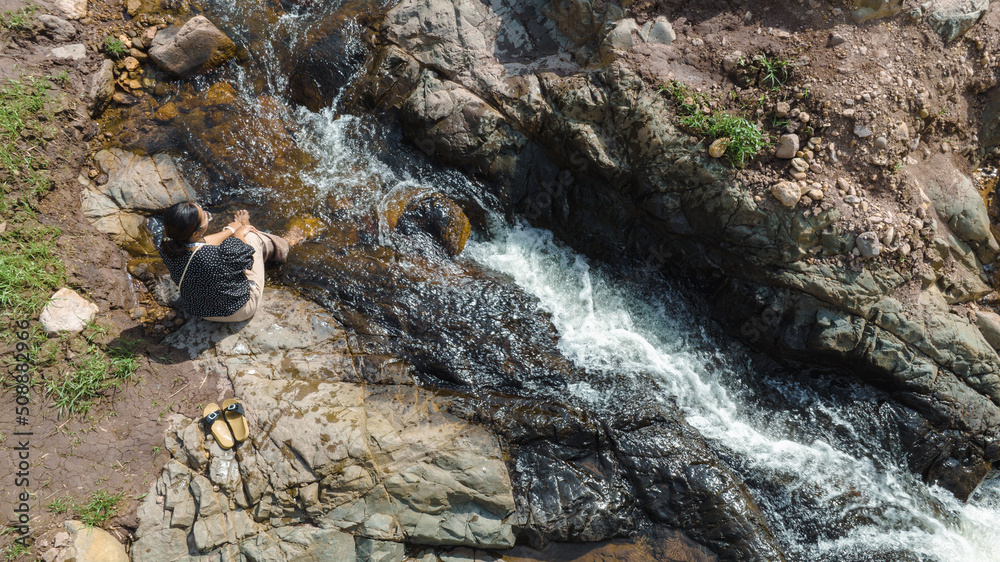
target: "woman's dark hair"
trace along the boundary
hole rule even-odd
[[[201,219],[198,205],[190,201],[174,204],[164,212],[163,217],[164,232],[169,239],[164,239],[162,246],[163,252],[170,256],[175,257],[185,254],[185,245],[190,238],[201,226]]]

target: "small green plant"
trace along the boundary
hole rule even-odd
[[[66,512],[72,507],[72,503],[71,499],[67,497],[63,497],[52,501],[47,505],[47,509],[52,513],[61,514]]]
[[[30,554],[30,547],[27,546],[21,543],[13,543],[6,549],[5,556],[5,560],[15,560],[19,558]]]
[[[34,25],[34,13],[40,9],[38,5],[32,3],[15,11],[5,10],[0,16],[0,27],[13,31],[27,31],[32,29]]]
[[[726,137],[730,139],[724,154],[731,165],[735,167],[742,167],[758,153],[768,145],[762,131],[754,124],[742,117],[719,111],[708,113],[704,110],[710,100],[702,94],[692,92],[684,85],[674,81],[662,86],[660,90],[669,93],[678,104],[679,124],[682,128],[693,134],[714,139]]]
[[[791,76],[791,61],[777,57],[770,57],[766,55],[757,55],[753,60],[759,68],[759,79],[761,86],[776,90],[786,83]]]
[[[74,509],[82,522],[90,526],[98,526],[102,525],[116,514],[119,509],[117,505],[123,496],[123,493],[111,494],[103,490],[98,490],[91,495],[90,501],[87,504],[74,506]]]
[[[115,59],[121,58],[126,55],[129,51],[124,42],[117,38],[112,36],[108,36],[105,41],[104,44],[105,51]]]
[[[130,340],[124,339],[109,347],[106,353],[97,345],[90,341],[85,353],[77,359],[75,367],[64,373],[47,378],[45,382],[45,390],[52,398],[53,406],[71,415],[76,414],[86,416],[97,401],[107,390],[120,388],[125,381],[132,379],[139,365],[139,361],[135,351],[141,340]]]

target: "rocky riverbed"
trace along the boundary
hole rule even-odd
[[[128,528],[131,560],[544,560],[569,556],[646,560],[781,560],[816,554],[817,543],[855,540],[858,530],[935,526],[926,519],[883,520],[875,490],[838,477],[822,485],[806,484],[782,464],[766,465],[706,426],[706,414],[681,390],[661,391],[658,366],[633,369],[626,357],[591,365],[567,347],[571,328],[544,289],[487,260],[481,245],[512,219],[543,228],[579,253],[561,283],[593,264],[615,271],[621,284],[651,289],[669,309],[678,283],[698,305],[680,310],[713,317],[677,338],[699,342],[734,341],[750,350],[744,372],[724,360],[701,372],[698,393],[747,395],[778,418],[794,411],[787,439],[880,451],[861,464],[900,465],[948,497],[918,501],[947,522],[993,475],[1000,457],[1000,316],[995,311],[995,172],[1000,146],[996,56],[1000,56],[1000,12],[986,1],[649,2],[422,0],[238,6],[130,1],[44,5],[37,32],[16,41],[54,43],[52,56],[74,62],[74,89],[85,92],[78,129],[91,143],[60,192],[79,194],[78,214],[129,255],[108,264],[132,300],[109,305],[187,355],[183,367],[203,375],[214,393],[246,403],[252,439],[226,451],[204,433],[194,407],[162,419],[166,450]],[[177,201],[198,198],[222,215],[246,205],[273,231],[304,224],[312,235],[271,278],[265,307],[251,322],[228,326],[183,317],[157,252],[159,211]],[[901,559],[939,559],[940,552],[894,544],[876,553]],[[801,396],[828,392],[838,403],[816,412],[800,406]],[[45,556],[67,558],[84,535],[73,526],[73,547],[63,536]],[[710,128],[728,117],[748,124],[723,134]],[[744,438],[781,449],[764,430]],[[692,335],[716,325],[728,334],[715,339]],[[827,504],[821,487],[850,490]],[[841,434],[851,416],[857,447]],[[783,378],[808,390],[784,394]],[[579,299],[595,292],[588,275]]]

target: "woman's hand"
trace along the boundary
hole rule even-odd
[[[236,229],[234,236],[244,242],[246,242],[245,238],[248,233],[253,232],[259,232],[254,226],[247,224],[246,225],[242,225]]]

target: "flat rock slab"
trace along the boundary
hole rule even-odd
[[[145,225],[145,215],[156,214],[177,203],[196,199],[196,192],[183,178],[172,158],[164,154],[145,156],[119,149],[100,150],[94,158],[100,172],[107,176],[107,182],[101,186],[82,178],[86,186],[81,195],[81,205],[83,213],[98,230],[111,235],[118,245],[127,248],[137,246],[147,253],[155,254],[155,247]],[[95,77],[95,95],[103,96],[99,90],[103,87]],[[111,76],[110,67],[104,66],[101,72]]]
[[[195,544],[201,554],[281,560],[312,556],[316,559],[355,560],[356,550],[394,560],[404,544],[461,545],[477,548],[508,548],[515,542],[510,517],[514,511],[512,487],[499,442],[488,430],[446,413],[450,399],[434,391],[414,386],[406,366],[391,358],[352,353],[351,336],[327,311],[282,289],[267,288],[261,310],[249,322],[228,324],[191,320],[164,342],[188,352],[201,369],[226,375],[245,407],[251,439],[225,452],[193,420],[174,415],[165,443],[173,458],[140,508],[139,539],[133,548],[133,561],[186,560],[188,544]],[[381,376],[383,385],[359,384]]]
[[[55,0],[54,3],[57,9],[63,13],[67,19],[74,20],[80,19],[86,16],[88,0]]]
[[[53,48],[50,52],[52,57],[56,58],[78,60],[86,58],[87,54],[85,45],[79,43]]]
[[[47,335],[51,336],[60,333],[66,333],[73,334],[81,332],[94,317],[98,311],[98,307],[71,289],[67,288],[62,288],[53,295],[43,309],[39,318],[42,328]]]

